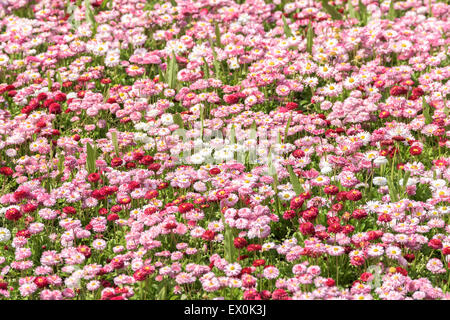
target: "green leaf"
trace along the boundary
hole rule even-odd
[[[423,97],[422,102],[423,113],[425,118],[425,124],[431,124],[433,121],[432,116],[430,114],[430,107],[428,103],[426,102],[425,97]]]
[[[403,193],[407,192],[406,191],[407,185],[407,183],[410,177],[411,173],[410,171],[406,171],[405,174],[403,181]]]
[[[234,246],[234,238],[232,230],[224,221],[225,230],[224,239],[224,255],[225,259],[229,262],[234,262],[237,257],[236,250]]]
[[[216,46],[222,48],[221,38],[220,29],[217,22],[215,22],[215,30],[216,42]]]
[[[311,20],[310,20],[308,25],[307,36],[307,52],[311,54],[312,54],[313,41],[314,37],[314,31],[311,24]]]
[[[174,123],[178,125],[179,127],[179,128],[183,129],[184,127],[184,125],[181,115],[178,113],[174,114],[173,117]]]
[[[284,137],[284,141],[286,141],[288,136],[288,132],[290,127],[290,125],[292,121],[292,112],[291,114],[285,128]]]
[[[254,120],[250,128],[250,139],[256,139],[257,135],[257,126],[255,120]]]
[[[204,130],[204,106],[200,106],[200,113],[201,129],[201,137],[203,140]]]
[[[171,78],[171,74],[173,65],[172,61],[172,57],[170,54],[167,58],[166,65],[165,77],[170,87]]]
[[[64,167],[64,164],[65,159],[64,155],[60,154],[58,158],[58,171],[61,175],[63,173],[65,165]]]
[[[53,84],[52,79],[50,75],[50,71],[47,71],[47,75],[48,87],[49,91],[51,91]]]
[[[171,70],[170,84],[171,88],[175,89],[177,84],[177,83],[178,65],[176,61],[175,55],[173,52],[173,67]]]
[[[110,8],[110,6],[108,6],[111,2],[112,4],[112,0],[103,0],[101,7],[102,11],[103,10],[108,7]]]
[[[348,3],[348,8],[349,16],[352,18],[358,18],[358,16],[356,10],[354,8],[351,0],[349,0]]]
[[[202,58],[204,62],[203,66],[204,68],[203,67],[204,71],[205,76],[206,74],[207,79],[211,78],[210,77],[210,71],[209,66],[205,58],[206,57],[202,57]]]
[[[60,84],[60,88],[62,89],[62,83],[63,85],[61,75],[59,71],[57,71],[56,76],[56,78],[59,84]]]
[[[283,14],[282,18],[284,27],[284,31],[287,38],[292,37],[293,35],[292,31],[289,26]]]
[[[342,20],[343,18],[341,14],[332,6],[331,7],[328,3],[328,0],[322,0],[322,6],[325,11],[331,16],[333,20]]]
[[[162,68],[158,68],[159,76],[159,80],[164,83],[166,83],[166,80],[164,75],[161,69]],[[167,65],[166,68],[168,67]],[[166,70],[167,72],[167,69]]]
[[[168,84],[170,88],[175,89],[176,85],[178,69],[178,65],[176,61],[176,57],[174,52],[172,52],[172,56],[169,59],[167,63],[168,65],[166,71],[166,77]]]
[[[392,0],[390,2],[390,3],[388,15],[388,19],[392,21],[395,20],[396,16],[396,10],[394,8],[394,2],[396,1]]]
[[[360,22],[364,24],[364,25],[367,24],[367,20],[368,14],[366,4],[365,6],[361,0],[359,0],[358,4],[360,15]]]
[[[298,195],[304,192],[304,190],[300,183],[300,182],[297,176],[290,165],[288,165],[287,168],[290,177],[290,181],[296,194]]]
[[[92,32],[94,36],[96,32],[96,23],[95,16],[93,11],[89,0],[85,0],[85,18],[87,23],[91,24],[92,28]]]
[[[278,181],[278,178],[276,169],[273,163],[272,154],[272,148],[270,148],[268,155],[268,174],[274,178],[274,181],[275,185]]]
[[[87,149],[87,159],[86,163],[87,167],[87,171],[90,173],[94,173],[95,172],[96,164],[97,154],[96,150],[92,147],[90,143],[87,143],[86,147]]]
[[[113,131],[111,135],[112,135],[112,140],[116,155],[118,156],[119,154],[119,148],[117,136],[117,132]]]
[[[389,190],[389,194],[391,199],[391,202],[397,202],[398,200],[397,195],[397,191],[391,178],[388,178],[387,181],[388,186]]]
[[[232,124],[230,131],[230,142],[233,144],[237,143],[236,142],[236,133],[234,124]]]
[[[148,11],[152,10],[154,4],[150,4],[152,3],[147,2],[144,7],[143,10],[144,11]]]
[[[215,50],[211,39],[209,38],[210,47],[212,51],[213,56],[213,60],[214,70],[216,78],[219,77],[220,77],[221,71],[221,69],[219,61],[217,59],[217,54]]]
[[[165,281],[163,280],[160,285],[159,288],[159,290],[156,296],[156,300],[166,300],[167,292],[167,287]]]

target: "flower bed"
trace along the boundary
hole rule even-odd
[[[445,1],[274,1],[147,1],[142,0],[8,1],[0,2],[0,297],[7,299],[277,299],[449,299],[450,210],[449,93],[450,61],[449,57],[450,7]]]

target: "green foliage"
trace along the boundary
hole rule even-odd
[[[360,19],[359,19],[362,24],[365,25],[367,24],[368,17],[368,13],[366,5],[365,6],[361,0],[359,0],[358,5],[359,9]]]
[[[158,69],[159,77],[159,81],[163,82],[167,82],[166,81],[164,74],[160,68]]]
[[[181,115],[178,113],[174,114],[173,117],[174,123],[178,125],[180,129],[183,129],[184,127],[184,125]]]
[[[119,154],[119,148],[117,136],[117,132],[113,131],[115,132],[112,132],[111,137],[112,135],[112,140],[116,155],[118,156]]]
[[[411,173],[410,171],[406,171],[405,174],[403,181],[403,193],[407,192],[406,191],[407,185],[407,183],[410,177]]]
[[[282,16],[283,23],[284,27],[284,32],[287,38],[292,37],[293,35],[292,31],[289,26],[284,16]]]
[[[87,171],[90,173],[94,173],[95,171],[96,166],[97,152],[95,148],[89,143],[86,144],[87,152],[87,157],[86,161]]]
[[[235,127],[233,124],[230,131],[230,141],[233,145],[234,144],[236,143],[236,136]]]
[[[174,89],[176,88],[177,80],[178,69],[178,65],[176,61],[176,57],[174,52],[173,51],[171,57],[168,58],[166,73],[165,79],[166,79],[168,84],[170,88]]]
[[[209,41],[213,56],[213,62],[214,70],[216,78],[220,78],[221,72],[221,68],[220,63],[217,58],[217,54],[214,48],[214,46],[210,38]]]
[[[210,76],[210,71],[209,66],[205,58],[206,57],[202,57],[204,63],[203,66],[204,74],[205,74],[207,79],[208,79],[212,76]]]
[[[255,120],[253,120],[253,122],[250,128],[251,129],[250,134],[250,139],[256,139],[257,137],[257,126]]]
[[[286,141],[288,136],[288,132],[290,127],[290,125],[292,121],[292,112],[291,114],[285,128],[284,137],[284,141]]]
[[[110,7],[109,4],[112,4],[112,0],[103,0],[102,4],[101,5],[101,9],[103,10]]]
[[[226,223],[224,223],[225,227],[224,242],[224,255],[225,259],[229,262],[234,262],[237,257],[237,253],[235,248],[234,245],[234,238],[232,230]]]
[[[354,8],[351,0],[349,0],[348,3],[348,8],[349,16],[352,18],[358,19],[358,15],[355,9]]]
[[[64,170],[64,163],[65,159],[64,155],[60,154],[58,158],[58,162],[57,166],[58,168],[59,174],[62,174]]]
[[[433,121],[432,116],[430,114],[430,107],[428,103],[426,102],[425,97],[423,97],[422,102],[423,114],[425,118],[425,124],[431,124]]]
[[[51,91],[53,84],[52,79],[50,75],[50,71],[48,71],[47,74],[48,90]]]
[[[167,295],[168,291],[167,289],[167,285],[166,281],[162,280],[160,284],[158,290],[158,292],[155,298],[155,300],[166,300]]]
[[[60,88],[62,88],[62,84],[63,84],[60,72],[58,70],[56,74],[56,79],[60,85]]]
[[[388,189],[389,187],[389,193],[391,200],[391,202],[397,202],[398,200],[397,194],[398,195],[397,189],[396,189],[392,179],[389,176],[387,179]]]
[[[297,176],[290,165],[288,165],[287,168],[290,177],[290,181],[296,194],[298,195],[304,192],[304,190],[300,183],[300,182]]]
[[[268,174],[273,177],[274,177],[275,182],[278,181],[276,168],[275,167],[273,163],[272,154],[272,149],[270,149],[268,155]]]
[[[307,52],[311,54],[312,54],[313,41],[314,37],[314,31],[312,26],[311,21],[309,21],[307,33]]]
[[[94,36],[96,34],[97,24],[95,19],[95,15],[93,11],[89,0],[85,0],[85,16],[86,22],[90,24],[92,28],[92,32]]]
[[[322,0],[322,6],[325,11],[331,16],[333,20],[343,20],[343,18],[341,14],[332,6],[331,7],[328,3],[328,0]]]
[[[396,18],[396,10],[394,9],[394,5],[395,1],[393,0],[391,0],[390,3],[388,15],[388,19],[392,21]]]
[[[215,30],[216,42],[216,46],[222,48],[223,46],[221,42],[221,36],[219,27],[217,21],[215,24]]]

